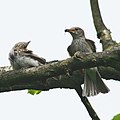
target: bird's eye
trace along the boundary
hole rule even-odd
[[[75,30],[79,30],[79,28],[75,28]]]

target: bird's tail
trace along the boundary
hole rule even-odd
[[[84,84],[83,92],[82,95],[87,97],[92,96],[94,96],[101,92],[102,93],[108,93],[110,90],[109,89],[105,84],[101,78],[101,77],[97,69],[98,68],[92,68],[88,69],[85,69]]]

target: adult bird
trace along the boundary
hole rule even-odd
[[[102,93],[108,93],[109,91],[109,89],[102,80],[100,74],[97,69],[97,67],[93,67],[95,68],[84,69],[84,86],[82,95],[87,97],[96,95],[101,92]],[[73,27],[69,29],[64,30],[66,31],[64,32],[68,32],[72,35],[73,39],[72,42],[70,46],[69,45],[67,49],[68,51],[70,56],[74,56],[74,54],[78,51],[82,52],[83,53],[90,53],[95,52],[95,47],[94,42],[90,40],[85,38],[85,36],[84,32],[81,28],[77,27]]]

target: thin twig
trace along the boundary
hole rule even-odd
[[[79,96],[82,102],[86,108],[89,114],[92,119],[93,120],[100,120],[100,119],[97,114],[94,110],[89,101],[87,98],[87,97],[84,96],[83,98],[82,93],[82,89],[80,85],[79,87],[78,87],[75,89]]]

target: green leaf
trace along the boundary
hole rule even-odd
[[[36,90],[30,89],[29,91],[28,89],[28,93],[32,95],[36,95],[42,92],[40,91],[42,90]]]
[[[112,120],[120,120],[120,114],[118,114],[114,116]]]

